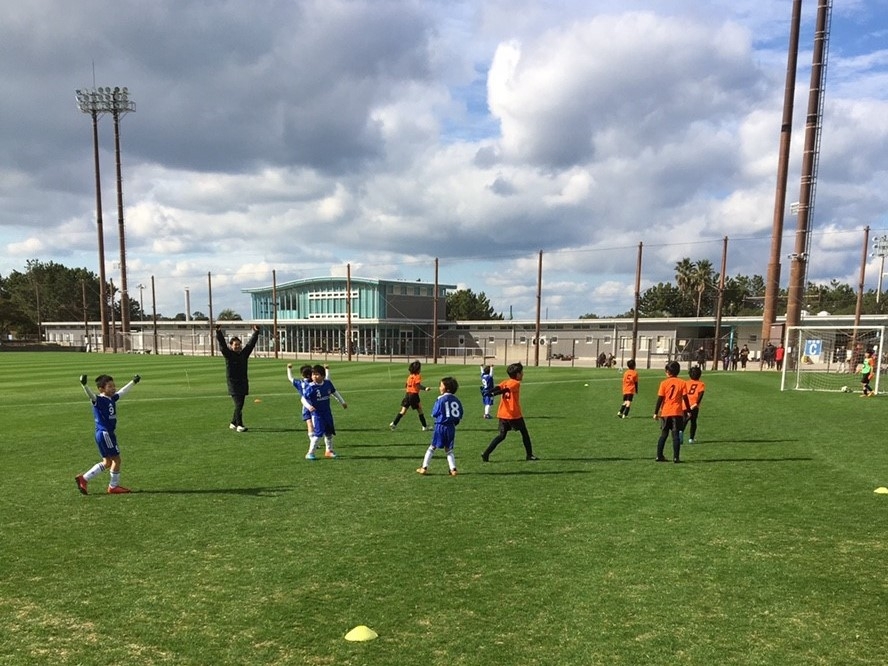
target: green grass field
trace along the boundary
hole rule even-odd
[[[222,358],[0,353],[0,397],[3,407],[0,579],[0,665],[218,664],[401,665],[877,664],[888,661],[885,620],[888,603],[888,496],[872,492],[888,483],[884,400],[842,394],[780,393],[777,373],[708,373],[697,444],[683,448],[684,465],[654,463],[657,428],[651,417],[660,372],[642,371],[640,395],[628,421],[615,418],[620,401],[620,373],[604,369],[528,368],[521,397],[539,462],[525,462],[519,436],[512,433],[485,465],[479,455],[495,433],[496,421],[482,420],[476,366],[424,366],[425,383],[435,386],[446,373],[458,377],[467,416],[457,431],[458,478],[448,477],[443,456],[435,456],[428,478],[415,474],[430,438],[409,413],[395,433],[387,429],[402,396],[407,364],[332,364],[334,382],[350,404],[345,412],[334,404],[339,460],[305,461],[306,439],[295,392],[286,382],[285,360],[252,359],[246,433],[231,432]],[[113,373],[120,386],[138,371],[144,380],[119,403],[123,483],[133,494],[106,496],[107,475],[95,480],[84,498],[72,479],[97,461],[91,410],[76,378]],[[376,641],[352,644],[342,637],[358,624],[379,632]],[[422,397],[430,412],[434,393]]]

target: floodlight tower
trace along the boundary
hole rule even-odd
[[[873,239],[872,243],[873,247],[873,251],[871,256],[876,256],[880,258],[880,267],[878,279],[878,286],[876,294],[876,303],[879,303],[881,298],[884,271],[885,265],[885,257],[888,256],[888,235],[882,235]]]
[[[82,112],[90,115],[92,120],[94,161],[96,196],[96,211],[98,242],[99,290],[101,329],[103,351],[107,348],[109,337],[108,319],[106,310],[107,302],[103,231],[103,223],[100,170],[98,132],[98,119],[99,115],[108,111],[107,105],[98,90],[78,89],[75,94],[78,107]]]
[[[130,330],[130,311],[127,282],[126,261],[126,249],[123,204],[120,139],[120,118],[128,112],[136,112],[135,103],[129,99],[128,88],[115,87],[111,89],[105,86],[104,94],[109,104],[114,126],[118,219],[121,274],[121,324],[124,352],[127,348],[128,334]]]

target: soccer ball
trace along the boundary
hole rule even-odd
[[[845,393],[849,393],[850,392],[850,388],[846,385],[841,387],[841,392]]]

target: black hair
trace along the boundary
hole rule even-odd
[[[444,378],[440,381],[444,386],[446,392],[451,394],[455,394],[459,388],[459,384],[455,378],[449,376]]]
[[[317,374],[323,377],[326,377],[326,370],[322,364],[312,365],[311,370],[312,374]]]
[[[95,377],[95,383],[98,388],[103,390],[104,386],[113,381],[113,377],[107,374],[103,374]]]
[[[410,374],[419,374],[421,370],[421,361],[413,361],[408,365],[408,370]]]
[[[635,360],[630,358],[627,362],[627,368],[634,370],[636,366]]]
[[[666,364],[666,372],[673,376],[677,376],[680,374],[681,366],[678,361],[672,361]]]
[[[242,341],[239,337],[235,336],[233,336],[229,341],[229,345],[234,343],[235,342],[241,342],[242,344]]]
[[[689,377],[693,380],[699,380],[702,374],[701,368],[698,366],[693,366],[688,370]]]
[[[308,379],[310,378],[312,371],[312,366],[309,364],[305,364],[300,367],[300,374],[303,378]]]
[[[490,372],[490,366],[488,365],[484,365],[482,369],[482,370],[485,374],[489,374]]]
[[[507,367],[507,373],[510,378],[515,379],[519,374],[523,372],[524,368],[520,361],[515,363],[511,364]]]

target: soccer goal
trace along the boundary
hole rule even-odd
[[[866,352],[872,352],[874,378],[869,382],[874,391],[878,392],[882,364],[885,327],[860,327],[796,326],[787,328],[784,345],[786,350],[782,371],[781,390],[799,390],[853,392],[861,392],[860,371]]]

